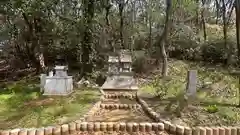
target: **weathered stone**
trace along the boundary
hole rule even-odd
[[[133,132],[133,123],[127,123],[126,128],[127,131],[129,132]]]
[[[179,125],[176,126],[176,131],[177,135],[184,135],[184,127]]]
[[[113,130],[117,132],[120,130],[120,124],[116,123],[114,123],[113,126]]]
[[[114,109],[119,109],[119,104],[114,104]]]
[[[153,118],[156,122],[158,119],[158,114],[155,112],[153,112],[152,115]]]
[[[94,124],[92,122],[88,122],[87,125],[87,131],[90,132],[94,131]]]
[[[206,135],[213,135],[213,131],[212,128],[206,127]]]
[[[184,130],[184,135],[192,135],[192,129],[189,127],[185,127]]]
[[[113,124],[114,123],[111,122],[107,123],[107,131],[113,131]]]
[[[187,83],[188,81],[187,86],[187,95],[191,96],[195,96],[196,92],[197,84],[197,71],[195,70],[190,70],[189,72],[188,70],[188,74]]]
[[[199,127],[194,127],[192,130],[192,135],[200,135],[200,131]]]
[[[61,135],[61,126],[57,126],[53,128],[53,135]],[[35,131],[34,134],[31,135],[35,135]],[[28,133],[28,135],[29,135],[29,134]]]
[[[174,124],[170,124],[169,127],[169,132],[173,134],[177,133],[176,132],[176,126]]]
[[[219,129],[219,135],[225,135],[225,129],[221,127]]]
[[[146,132],[148,132],[152,131],[152,124],[151,123],[147,123],[146,122],[145,127]]]
[[[240,128],[238,126],[237,129],[237,135],[240,135]]]
[[[71,122],[70,124],[69,122],[69,130],[70,134],[74,134],[76,131],[76,123],[75,122]]]
[[[103,109],[109,109],[109,104],[105,104],[105,108]]]
[[[27,135],[27,130],[25,129],[21,129],[23,130],[20,130],[18,135]],[[51,134],[47,134],[46,132],[46,135],[53,135]],[[2,135],[1,132],[0,134]]]
[[[128,104],[124,104],[124,109],[129,109],[129,105]]]
[[[83,131],[87,131],[87,122],[82,122],[80,125],[80,130]]]
[[[107,126],[106,123],[102,122],[100,124],[100,130],[102,131],[106,131],[107,130]]]
[[[109,109],[113,109],[114,108],[114,104],[109,104]]]
[[[48,127],[44,128],[44,135],[52,135],[53,133],[53,127]]]
[[[231,128],[229,127],[224,127],[225,129],[225,135],[231,135]]]
[[[214,127],[212,128],[213,132],[213,135],[219,135],[219,128],[218,127]]]
[[[126,130],[126,123],[120,123],[120,131],[125,132]]]
[[[81,123],[80,119],[79,121],[76,121],[76,130],[79,131],[80,131]]]
[[[200,131],[200,135],[206,135],[206,129],[203,127],[199,127]]]
[[[0,129],[0,135],[10,135],[10,131],[9,130],[5,130],[1,131]]]
[[[100,131],[100,123],[99,122],[95,122],[94,125],[94,131]]]
[[[69,135],[69,128],[68,124],[65,124],[61,126],[62,135]]]
[[[44,135],[44,128],[40,128],[36,130],[36,135]]]
[[[105,109],[105,104],[100,104],[100,108]]]
[[[133,123],[133,132],[138,132],[139,130],[139,124],[135,123]]]
[[[154,131],[158,131],[158,127],[157,123],[151,123],[152,127],[153,132]]]
[[[20,131],[20,129],[14,129],[10,131],[10,135],[18,135],[18,134]]]
[[[119,109],[124,109],[124,104],[120,104],[119,107]]]
[[[140,132],[145,132],[145,125],[147,124],[143,123],[141,123],[140,122],[139,127]]]
[[[237,128],[235,127],[231,127],[231,135],[237,135]]]
[[[163,123],[157,123],[158,127],[158,131],[164,131],[164,127],[165,128]]]
[[[168,131],[170,130],[170,126],[172,124],[168,121],[164,121],[164,128],[167,132]]]

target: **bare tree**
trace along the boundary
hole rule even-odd
[[[168,62],[167,55],[165,47],[166,44],[168,44],[168,39],[169,29],[170,21],[172,6],[172,0],[166,0],[166,15],[165,24],[164,31],[162,37],[162,39],[165,41],[161,43],[160,41],[160,44],[161,52],[163,60],[162,75],[164,77],[166,77],[168,74]]]

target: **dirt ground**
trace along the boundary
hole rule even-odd
[[[227,122],[227,120],[220,118],[219,114],[217,113],[209,113],[204,110],[204,106],[198,105],[196,104],[192,105],[188,105],[181,113],[181,117],[178,117],[176,111],[177,104],[173,104],[170,110],[166,110],[167,107],[170,103],[170,101],[166,100],[160,100],[162,101],[152,98],[143,98],[147,103],[155,112],[159,113],[162,119],[168,120],[175,124],[178,124],[184,126],[214,126],[212,125],[219,126],[227,125],[234,126],[238,126],[238,124],[236,123],[231,123]]]
[[[94,116],[91,116],[87,118],[87,121],[96,122],[151,122],[152,120],[144,113],[142,109],[130,110],[125,110],[121,109],[111,110],[100,109]]]

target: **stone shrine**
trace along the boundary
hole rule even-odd
[[[125,50],[121,50],[118,56],[109,56],[108,63],[109,61],[109,70],[108,68],[109,75],[104,83],[101,88],[104,91],[109,91],[107,90],[114,91],[137,91],[138,89],[137,83],[133,77],[132,68],[131,63],[132,65],[132,59],[131,54],[130,52]]]
[[[44,76],[42,73],[41,82],[41,86],[44,92],[43,95],[67,95],[73,92],[73,83],[72,76],[68,76],[67,74],[67,70],[68,70],[66,66],[55,66],[54,71],[55,69],[55,74],[53,75],[52,71],[49,72],[49,76]]]

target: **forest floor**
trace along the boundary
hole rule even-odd
[[[38,81],[34,80],[27,79],[23,79],[22,81],[7,83],[5,88],[0,88],[0,129],[4,129],[17,128],[21,127],[24,128],[39,127],[60,124],[66,123],[80,118],[91,108],[93,104],[99,100],[100,94],[97,90],[87,89],[81,90],[79,89],[70,95],[66,97],[57,96],[57,97],[46,96],[42,96],[42,93],[39,92]]]
[[[193,126],[202,125],[206,126],[223,125],[240,125],[240,110],[237,106],[239,98],[238,93],[238,78],[219,66],[212,66],[204,64],[177,60],[171,60],[169,64],[169,76],[165,81],[160,79],[160,71],[156,70],[143,74],[138,78],[142,97],[163,119],[169,120],[177,124]],[[8,82],[0,85],[0,129],[5,129],[21,127],[39,127],[60,124],[79,119],[83,115],[90,109],[91,105],[99,100],[100,94],[98,90],[88,89],[82,90],[78,89],[72,94],[67,97],[52,97],[42,96],[38,87],[39,83],[38,78],[31,78],[29,79],[23,79],[17,82]],[[198,90],[196,98],[185,107],[181,113],[181,117],[177,116],[176,109],[184,98],[182,96],[186,89],[186,85],[187,71],[190,69],[196,69],[198,72]],[[145,121],[151,121],[150,119],[146,118],[141,111],[136,111],[117,110],[109,112],[99,112],[103,115],[95,119],[99,121],[129,121],[134,115],[134,120]],[[125,99],[121,99],[119,100],[111,100],[104,102],[107,104],[117,103],[130,104],[135,104],[137,101]],[[162,92],[163,96],[158,98],[155,96],[157,90]]]
[[[177,124],[192,126],[214,126],[227,125],[229,126],[240,125],[240,107],[238,107],[239,98],[238,89],[238,77],[230,73],[230,69],[225,69],[219,66],[214,66],[198,63],[175,60],[171,60],[169,64],[169,76],[166,80],[158,79],[161,71],[156,71],[149,74],[145,76],[148,76],[144,79],[146,83],[142,83],[141,88],[141,95],[143,95],[143,99],[157,112],[158,112],[163,119],[169,120]],[[177,110],[179,103],[183,103],[184,95],[186,91],[186,85],[187,71],[191,69],[195,69],[198,73],[198,84],[196,98],[190,101],[189,101],[188,105],[184,105],[180,116]],[[160,92],[165,90],[166,94],[161,97],[156,98],[156,92],[157,88]],[[156,85],[153,80],[160,82],[160,84]]]

